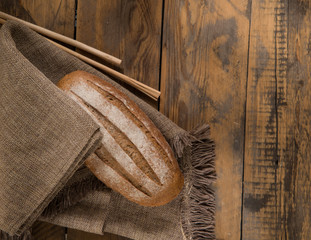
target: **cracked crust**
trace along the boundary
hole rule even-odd
[[[124,94],[107,82],[91,74],[81,71],[76,71],[67,75],[59,81],[58,87],[62,89],[82,107],[100,125],[103,136],[102,144],[101,148],[97,150],[86,160],[86,164],[97,177],[108,186],[121,194],[130,200],[144,206],[157,206],[165,204],[174,199],[182,189],[184,181],[183,177],[177,162],[169,145],[161,133],[143,111],[131,100]]]

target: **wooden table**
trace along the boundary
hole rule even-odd
[[[216,230],[218,239],[266,240],[271,239],[311,239],[311,142],[310,138],[311,126],[311,3],[306,0],[199,0],[61,0],[0,0],[0,10],[24,19],[83,42],[123,59],[124,73],[162,91],[161,100],[157,103],[148,101],[183,128],[188,129],[207,122],[211,125],[213,137],[217,145],[217,197]],[[63,239],[65,232],[63,228],[38,223],[34,230],[37,239]],[[123,239],[109,234],[105,237],[92,235],[68,229],[68,239]]]

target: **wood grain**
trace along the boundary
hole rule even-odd
[[[310,226],[311,212],[310,195],[311,197],[310,180],[311,169],[310,160],[311,152],[310,148],[311,114],[310,96],[311,84],[310,80],[311,10],[309,1],[253,1],[252,12],[250,41],[249,74],[247,107],[245,165],[244,172],[244,182],[243,239],[309,239],[311,232]]]
[[[165,2],[161,87],[162,96],[161,97],[160,110],[179,125],[187,130],[205,122],[211,125],[213,139],[216,141],[217,169],[218,178],[217,185],[216,235],[218,239],[240,239],[243,159],[245,105],[246,97],[246,85],[249,24],[249,10],[247,1],[206,1],[174,0]]]
[[[311,177],[311,145],[310,135],[311,131],[311,32],[311,1],[292,1],[288,0],[288,13],[288,60],[286,96],[286,116],[283,118],[286,126],[286,150],[280,159],[281,163],[285,169],[281,184],[284,186],[279,194],[283,204],[283,218],[282,234],[280,234],[279,239],[295,239],[299,240],[306,239],[310,239],[311,233]]]
[[[65,228],[54,225],[47,223],[38,221],[36,222],[35,222],[32,228],[32,235],[34,240],[64,240],[65,236]]]
[[[39,0],[0,0],[0,10],[4,12],[14,16],[38,25],[44,27],[48,29],[72,38],[74,37],[74,27],[75,11],[74,13],[75,5],[75,0],[57,0],[53,1]]]
[[[161,31],[162,9],[162,1],[146,0],[110,0],[106,1],[96,0],[79,0],[77,12],[77,40],[81,41],[87,44],[117,57],[123,60],[123,66],[125,74],[158,90],[159,86],[160,53]]]
[[[67,239],[70,240],[130,240],[130,239],[112,234],[106,233],[103,236],[95,234],[85,232],[72,229],[68,229],[68,235]]]
[[[287,137],[286,100],[287,78],[287,43],[288,6],[286,1],[252,1],[252,10],[248,78],[245,143],[244,183],[242,239],[262,240],[275,239],[281,239],[280,234],[282,230],[284,215],[283,183],[286,145]]]

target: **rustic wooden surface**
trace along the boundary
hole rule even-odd
[[[250,33],[250,42],[246,117],[245,142],[244,178],[243,209],[243,239],[277,239],[281,229],[280,221],[283,217],[283,209],[279,193],[283,186],[281,183],[284,168],[282,157],[286,142],[286,129],[283,123],[286,118],[285,112],[286,104],[286,88],[287,32],[287,4],[279,1],[253,1],[251,10],[252,14]]]
[[[78,0],[77,9],[77,25],[76,36],[78,40],[98,49],[117,57],[123,60],[122,67],[122,72],[127,75],[152,87],[158,90],[160,77],[159,78],[160,64],[162,11],[162,1],[146,0],[111,0],[107,1],[97,0]],[[158,104],[148,98],[144,99],[157,108]]]
[[[68,229],[68,235],[67,240],[130,240],[130,239],[119,236],[113,234],[109,234],[107,233],[103,236],[90,233],[80,231],[72,229]]]
[[[286,130],[286,144],[282,150],[283,154],[280,160],[282,165],[285,169],[283,173],[281,183],[283,186],[282,191],[278,193],[283,203],[283,220],[281,223],[282,231],[277,237],[287,239],[310,239],[311,233],[311,172],[311,149],[310,145],[311,141],[310,137],[311,129],[311,76],[310,72],[311,68],[311,1],[288,1],[288,27],[287,31],[288,35],[288,41],[287,78],[286,95],[287,109],[285,118],[278,119]]]
[[[177,0],[173,1],[166,1],[164,21],[161,86],[162,98],[161,96],[160,110],[171,119],[184,128],[189,130],[207,121],[211,126],[212,136],[216,143],[217,166],[217,194],[216,231],[219,239],[240,239],[240,234],[242,191],[243,155],[244,141],[244,127],[246,91],[247,60],[249,25],[249,11],[247,2],[217,0],[207,1]]]
[[[75,0],[55,0],[51,1],[41,0],[0,0],[0,10],[7,13],[22,19],[38,25],[67,36],[73,38],[74,36]]]
[[[310,144],[311,114],[311,2],[307,0],[224,0],[195,1],[187,0],[153,1],[133,0],[76,0],[0,0],[0,10],[77,39],[123,59],[124,73],[162,91],[159,110],[186,130],[206,122],[211,125],[212,135],[217,145],[216,152],[217,156],[216,163],[218,178],[216,185],[217,204],[216,217],[216,231],[217,239],[271,240],[276,239],[310,239],[311,233],[311,148]],[[125,239],[114,235],[100,236],[37,222],[33,230],[36,239],[64,239],[66,230],[68,239]],[[77,13],[77,28],[74,27],[75,9]]]
[[[95,0],[79,0],[77,8],[77,40],[81,41],[87,44],[119,58],[123,60],[123,68],[126,75],[143,82],[158,90],[159,84],[160,53],[161,35],[162,9],[162,1],[146,0],[128,0],[124,1],[120,0],[109,1]]]
[[[35,240],[64,240],[65,232],[66,234],[66,229],[62,227],[54,225],[47,223],[36,221],[32,228],[32,235],[33,235]]]
[[[310,195],[310,130],[310,48],[311,44],[310,31],[310,2],[304,1],[253,1],[252,5],[248,78],[245,140],[244,183],[243,206],[243,239],[309,239],[311,231],[310,224],[311,208]]]

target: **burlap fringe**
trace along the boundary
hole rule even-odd
[[[76,204],[85,196],[90,192],[92,191],[99,190],[103,190],[107,187],[100,181],[94,176],[91,176],[90,178],[74,184],[69,187],[67,187],[60,192],[47,207],[43,212],[41,216],[51,218],[54,216],[68,208]]]
[[[174,153],[176,158],[180,158],[182,157],[184,153],[184,149],[188,146],[191,146],[192,142],[192,141],[196,140],[194,136],[193,136],[187,132],[182,133],[184,134],[180,134],[176,136],[172,139],[170,141],[170,145]]]
[[[20,236],[11,236],[7,233],[0,230],[0,240],[30,240],[32,239],[31,230],[28,230],[25,232]]]
[[[182,214],[181,218],[182,224],[182,228],[185,239],[193,240],[206,239],[216,239],[215,234],[215,194],[212,185],[216,180],[215,163],[215,147],[214,143],[210,138],[210,129],[208,125],[204,125],[196,129],[191,132],[188,138],[191,142],[190,146],[182,144],[188,141],[181,139],[180,143],[176,143],[175,145],[183,145],[183,147],[184,151],[188,151],[188,157],[190,154],[190,161],[186,161],[187,157],[182,163],[185,169],[185,184],[182,203]]]

